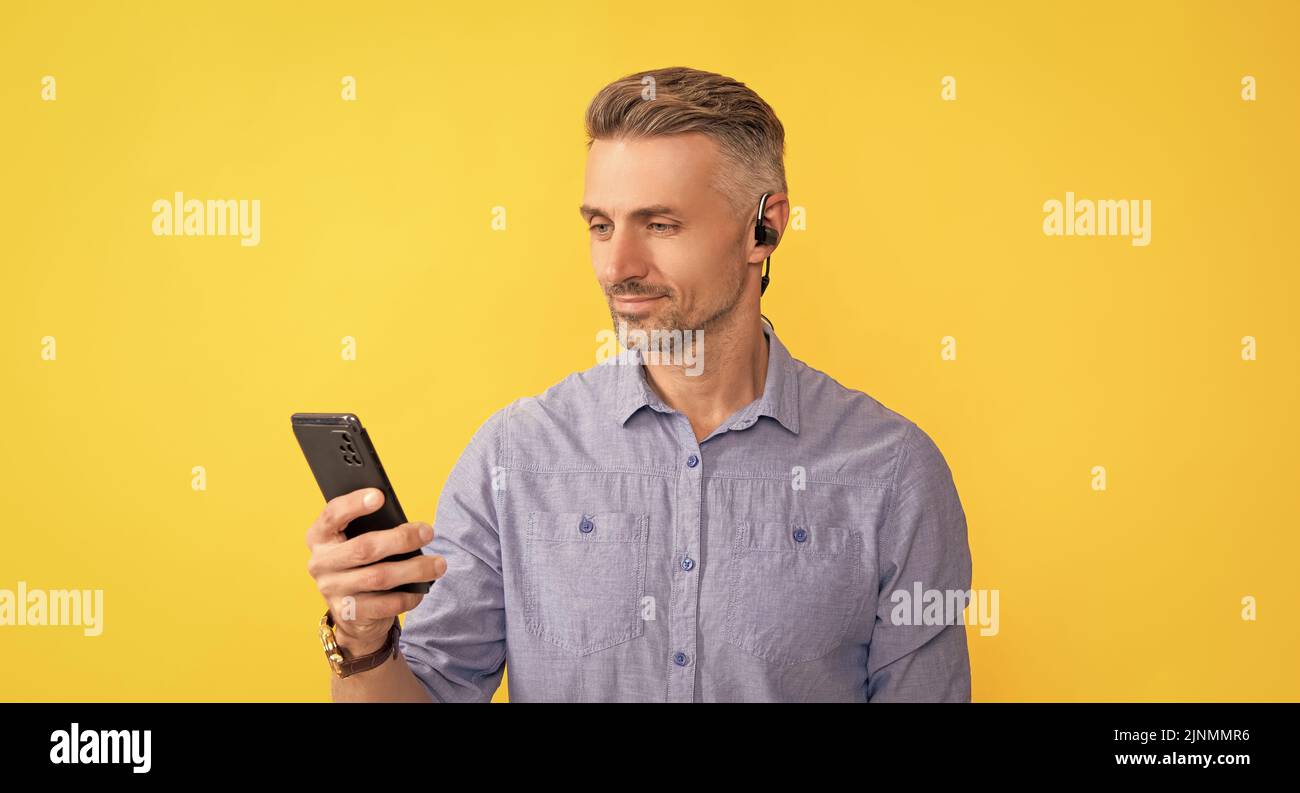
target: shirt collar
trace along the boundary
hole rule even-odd
[[[763,332],[769,341],[768,364],[763,394],[759,398],[732,416],[725,425],[731,429],[743,429],[751,425],[761,416],[772,417],[793,434],[799,434],[799,387],[792,357],[771,328],[763,323]],[[610,357],[605,364],[615,366],[615,396],[612,407],[612,415],[622,425],[641,408],[648,407],[662,413],[675,413],[655,394],[645,377],[641,350],[633,349]]]

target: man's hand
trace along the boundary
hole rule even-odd
[[[383,504],[384,495],[379,489],[365,488],[331,499],[307,532],[306,541],[311,553],[307,568],[333,615],[337,642],[353,658],[375,652],[383,645],[394,618],[418,605],[424,594],[382,591],[407,583],[436,580],[446,572],[446,560],[439,555],[423,555],[400,561],[375,564],[386,556],[422,548],[433,538],[433,528],[425,522],[410,522],[385,530],[368,532],[347,540],[342,531],[354,518],[374,512]]]

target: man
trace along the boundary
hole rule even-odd
[[[971,569],[965,518],[948,466],[932,440],[908,419],[794,359],[760,315],[763,270],[790,218],[783,163],[784,130],[771,108],[745,85],[718,74],[672,67],[625,77],[600,90],[587,111],[589,146],[582,214],[588,226],[595,273],[621,336],[637,340],[631,356],[616,357],[497,411],[480,427],[451,473],[439,500],[434,529],[417,522],[343,541],[341,527],[378,506],[363,490],[333,500],[308,533],[312,573],[329,605],[341,657],[365,667],[332,680],[335,700],[488,701],[507,667],[511,700],[614,701],[969,701],[970,681],[966,636],[959,619],[916,621],[898,599],[918,591],[969,592]],[[427,596],[381,592],[402,582],[437,579]],[[426,555],[401,562],[364,566],[395,552],[423,547]],[[394,615],[411,608],[399,633]]]

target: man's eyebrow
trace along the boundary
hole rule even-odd
[[[666,205],[658,204],[636,209],[630,212],[629,216],[634,219],[660,215],[667,215],[674,216],[678,214],[677,210]],[[580,208],[580,214],[585,219],[598,215],[605,217],[612,217],[609,213],[599,208],[583,204]]]

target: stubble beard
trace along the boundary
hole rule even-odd
[[[638,330],[649,334],[656,330],[663,332],[681,331],[711,332],[725,325],[731,318],[743,295],[747,268],[742,266],[729,271],[734,275],[732,288],[723,304],[710,312],[701,319],[685,317],[672,292],[664,296],[668,306],[658,312],[645,315],[634,315],[618,312],[613,308],[612,299],[608,296],[611,319],[615,334],[619,333],[621,322],[628,332]],[[634,289],[620,291],[620,296],[645,294]]]

